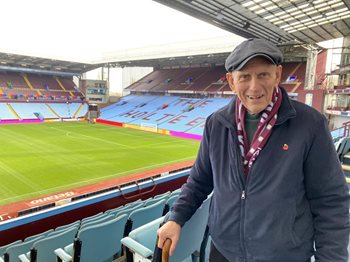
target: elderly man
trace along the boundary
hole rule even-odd
[[[170,255],[174,252],[181,231],[181,227],[192,215],[209,193],[213,192],[208,224],[212,241],[210,261],[217,262],[226,261],[239,262],[307,262],[314,254],[316,262],[348,262],[347,246],[349,239],[349,192],[332,141],[325,118],[311,107],[289,99],[284,89],[278,86],[282,72],[282,54],[278,48],[265,40],[257,39],[248,39],[235,48],[226,61],[227,79],[230,86],[237,96],[231,103],[208,117],[198,155],[189,177],[171,211],[168,222],[158,231],[159,239],[158,246],[162,248],[164,241],[169,237],[172,241]]]

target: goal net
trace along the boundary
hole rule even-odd
[[[140,124],[141,130],[152,132],[158,132],[158,125],[154,123],[150,123],[142,122]]]

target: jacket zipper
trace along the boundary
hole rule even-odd
[[[237,162],[238,163],[238,167],[237,169],[240,176],[241,186],[241,191],[240,195],[241,201],[241,216],[240,229],[240,233],[241,239],[240,237],[242,251],[243,253],[244,261],[246,261],[247,257],[247,249],[245,241],[245,234],[244,230],[245,224],[245,214],[246,206],[247,190],[249,179],[250,173],[246,178],[244,172],[243,162],[240,158]]]
[[[232,155],[236,157],[236,174],[238,179],[237,179],[240,186],[241,191],[240,194],[241,203],[240,220],[240,238],[242,254],[244,258],[245,261],[247,257],[247,250],[245,242],[244,226],[245,224],[245,204],[247,196],[247,187],[250,173],[246,178],[244,172],[243,162],[241,158],[240,151],[239,147],[231,140],[233,144],[232,145],[233,149],[236,153]],[[235,131],[231,130],[231,138],[234,137]]]

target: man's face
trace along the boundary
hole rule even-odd
[[[282,67],[271,64],[264,57],[255,57],[250,60],[241,70],[227,73],[227,79],[231,89],[235,92],[249,113],[254,114],[262,112],[268,105],[271,102],[274,89],[278,86],[281,78]]]

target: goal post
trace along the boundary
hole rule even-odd
[[[153,123],[141,122],[140,125],[141,130],[152,132],[158,132],[158,125],[155,123]]]

